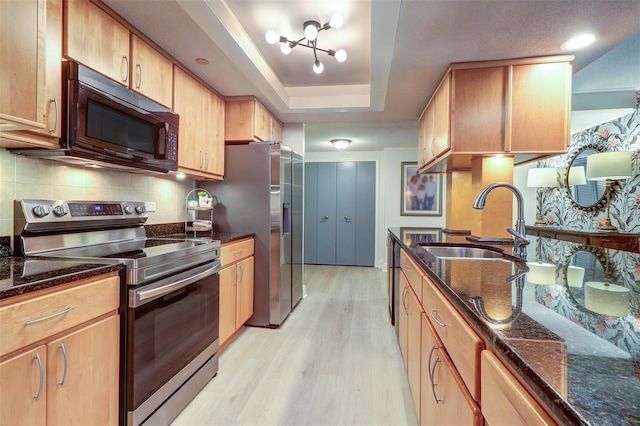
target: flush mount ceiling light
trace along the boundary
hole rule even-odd
[[[347,57],[346,51],[342,49],[336,51],[329,49],[323,49],[317,46],[317,39],[318,35],[321,31],[333,28],[337,29],[341,27],[343,23],[343,17],[336,13],[331,18],[328,22],[322,25],[317,21],[311,20],[304,22],[303,27],[304,37],[298,40],[291,40],[284,36],[278,35],[275,31],[271,30],[267,31],[265,35],[266,41],[270,44],[281,43],[280,48],[283,54],[288,55],[294,47],[299,46],[309,48],[313,50],[314,58],[313,71],[318,74],[322,73],[324,68],[323,64],[318,60],[317,51],[322,51],[335,58],[339,62],[344,62]]]
[[[583,33],[585,34],[580,34],[573,37],[562,44],[561,49],[570,51],[573,50],[577,50],[585,47],[593,43],[596,39],[595,35],[591,33]]]
[[[329,141],[333,144],[333,145],[335,149],[341,150],[347,148],[351,142],[351,140],[342,138],[340,139],[333,139]]]

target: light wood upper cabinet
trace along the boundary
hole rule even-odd
[[[225,98],[226,107],[225,126],[225,141],[228,143],[244,143],[252,141],[282,141],[282,124],[255,98],[251,96],[242,96],[240,97],[229,97]]]
[[[0,82],[0,147],[10,148],[25,147],[37,147],[54,148],[59,146],[56,138],[60,137],[61,87],[62,11],[62,0],[30,0],[26,1],[0,1],[0,72],[10,78]]]
[[[64,55],[75,60],[124,85],[129,86],[130,82],[130,33],[128,29],[99,7],[88,0],[66,0],[65,4],[64,23],[65,32],[64,37]]]
[[[0,303],[0,387],[3,391],[0,406],[0,424],[44,425],[49,424],[93,424],[116,425],[119,417],[120,333],[120,321],[118,313],[120,284],[119,277],[115,272],[79,282],[62,290],[49,289],[4,300]]]
[[[179,170],[197,179],[222,179],[224,171],[224,141],[222,132],[225,111],[224,102],[221,98],[176,66],[174,70],[174,99],[173,110],[180,115],[180,123],[178,145],[178,154]]]
[[[64,55],[77,61],[167,107],[172,106],[172,82],[173,64],[171,60],[136,34],[131,33],[128,28],[100,7],[89,0],[67,0],[65,4],[65,32]]]
[[[132,33],[131,38],[131,66],[130,70],[131,80],[130,88],[152,99],[165,106],[172,107],[172,89],[173,63],[151,46],[139,37]]]
[[[559,56],[473,63],[452,64],[423,113],[425,118],[418,123],[423,127],[425,152],[424,157],[419,156],[422,172],[444,172],[452,170],[470,170],[472,158],[489,154],[514,154],[516,164],[566,152],[570,138],[571,64],[574,56]],[[433,132],[428,126],[433,121]]]

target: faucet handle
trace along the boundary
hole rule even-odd
[[[507,232],[513,236],[517,239],[521,241],[522,245],[526,245],[530,244],[530,240],[524,235],[517,231],[512,228],[507,228]]]

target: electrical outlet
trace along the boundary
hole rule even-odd
[[[147,212],[155,212],[156,210],[156,203],[154,202],[145,202],[145,208]]]

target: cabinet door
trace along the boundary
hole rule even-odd
[[[283,137],[283,124],[273,116],[270,116],[271,130],[271,137],[270,139],[274,141],[282,141]]]
[[[220,345],[224,344],[236,330],[236,307],[237,303],[236,299],[237,295],[236,265],[234,264],[220,270],[220,280],[219,327],[219,331]]]
[[[171,61],[161,54],[155,49],[137,36],[133,34],[131,36],[131,62],[130,75],[132,76],[130,85],[132,89],[170,108],[172,103],[173,65]]]
[[[486,350],[481,353],[482,367],[482,413],[487,423],[493,426],[507,425],[512,426],[523,425],[552,425],[556,424],[552,419],[493,353]]]
[[[45,46],[46,28],[46,4],[45,0],[15,1],[0,1],[0,73],[5,81],[0,82],[0,121],[4,130],[37,129],[44,127],[45,103],[45,91],[41,89],[45,86],[46,70]]]
[[[225,108],[224,100],[216,94],[206,89],[205,90],[205,110],[204,115],[205,117],[204,150],[206,154],[204,171],[221,179],[224,174],[224,130]]]
[[[0,425],[46,425],[46,409],[47,405],[46,388],[46,346],[40,346],[0,363],[0,389],[2,389],[2,396],[0,400]]]
[[[47,346],[47,398],[47,425],[91,424],[116,425],[118,421],[119,409],[119,382],[120,362],[119,358],[120,328],[119,316],[114,315],[51,342]]]
[[[407,371],[408,351],[408,330],[409,312],[407,302],[409,295],[410,289],[408,281],[404,273],[400,273],[399,288],[399,298],[400,296],[399,304],[398,327],[398,338],[400,350],[402,355],[405,368]]]
[[[254,257],[252,257],[245,259],[237,264],[237,277],[236,318],[235,327],[240,328],[253,314],[254,290]]]
[[[510,150],[516,152],[553,152],[564,153],[570,141],[570,126],[569,121],[571,114],[570,108],[571,98],[571,63],[543,63],[539,64],[516,65],[512,66],[512,94]],[[544,127],[544,137],[540,138],[539,130]],[[544,74],[544,78],[539,77]]]
[[[503,66],[494,67],[452,70],[453,86],[451,105],[452,116],[451,121],[451,149],[458,153],[490,153],[503,152],[504,148],[506,115],[505,110],[507,85],[507,67]]]
[[[256,101],[254,101],[254,114],[253,118],[254,122],[254,138],[259,140],[266,141],[271,140],[272,135],[271,132],[271,117],[269,112],[263,105]]]
[[[430,120],[430,113],[434,110],[429,108],[429,104],[425,109],[419,119],[418,126],[418,168],[420,168],[427,163],[427,149],[428,145],[427,140],[427,134]]]
[[[178,157],[179,167],[189,170],[200,171],[204,165],[204,154],[202,145],[204,120],[203,113],[203,87],[196,81],[179,68],[174,67],[174,103],[173,107],[174,111],[180,115],[180,122],[178,146]]]
[[[65,4],[65,39],[64,52],[65,56],[76,60],[108,77],[125,85],[129,86],[129,69],[130,65],[129,50],[129,33],[128,29],[115,20],[103,10],[88,0],[67,0]]]
[[[433,113],[433,133],[434,155],[439,156],[449,150],[450,146],[449,141],[450,113],[450,74],[446,74],[441,84],[436,92],[434,99],[435,109]]]
[[[412,396],[417,418],[420,418],[421,407],[420,406],[420,395],[421,391],[420,387],[421,349],[421,323],[422,319],[421,311],[418,299],[414,291],[410,288],[406,298],[406,302],[408,314],[407,329],[407,373]]]
[[[482,416],[479,407],[470,395],[455,368],[435,334],[427,317],[423,315],[421,320],[422,326],[421,384],[421,408],[420,425],[482,425]]]

